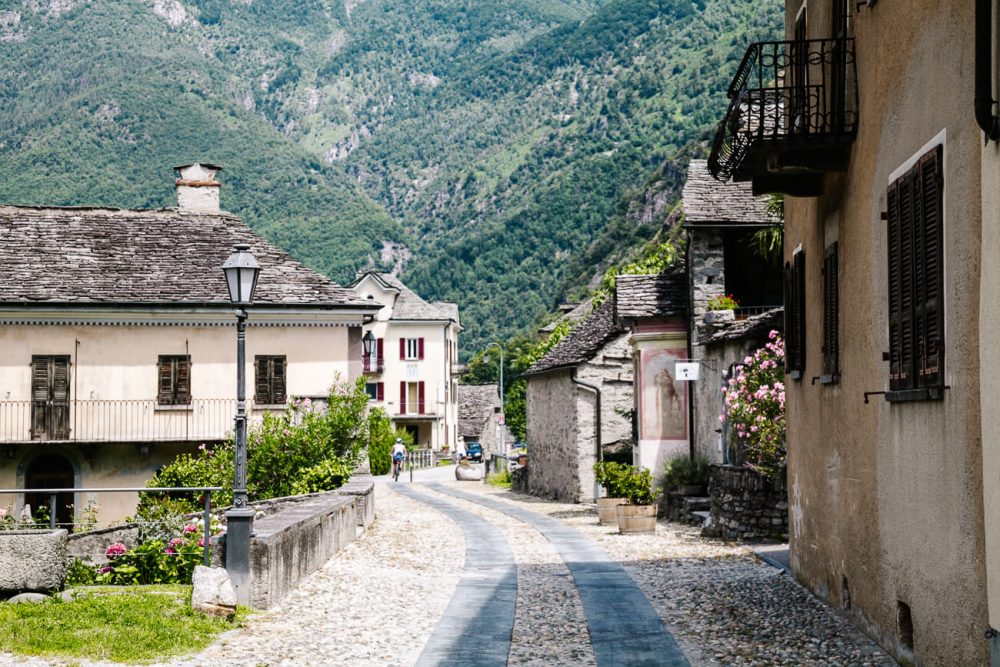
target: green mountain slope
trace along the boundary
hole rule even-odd
[[[402,278],[428,298],[455,300],[462,307],[466,352],[528,326],[565,294],[579,290],[628,246],[649,238],[676,199],[688,155],[704,152],[704,143],[724,107],[724,91],[747,42],[779,34],[782,5],[772,0],[373,0],[0,0],[0,202],[40,204],[100,203],[127,206],[169,206],[173,199],[170,166],[199,158],[224,165],[223,205],[307,263],[345,282],[365,263],[402,268]]]

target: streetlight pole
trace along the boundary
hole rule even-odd
[[[506,426],[504,396],[504,372],[503,349],[500,343],[494,341],[489,344],[486,349],[496,345],[500,355],[499,374],[499,391],[501,406],[501,420],[499,437],[501,454],[505,459],[507,455],[506,449],[505,436]]]
[[[259,265],[246,244],[238,244],[222,267],[226,278],[232,304],[236,307],[237,333],[237,411],[235,419],[234,507],[226,512],[227,527],[226,536],[226,567],[237,594],[237,602],[247,606],[250,601],[250,544],[254,512],[249,506],[246,486],[247,470],[247,423],[245,393],[245,335],[248,316],[245,306],[252,302],[260,270]]]

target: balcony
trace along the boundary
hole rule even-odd
[[[366,374],[378,374],[384,372],[384,363],[383,358],[377,357],[373,359],[371,355],[363,354],[362,357],[363,366],[362,371]]]
[[[754,194],[780,192],[796,196],[815,196],[821,194],[823,173],[846,170],[852,144],[857,132],[858,100],[854,39],[843,38],[795,41],[754,43],[748,49],[728,90],[729,108],[717,130],[708,164],[710,172],[718,180],[752,181]]]
[[[7,444],[53,442],[69,443],[132,442],[198,442],[223,440],[233,429],[237,401],[229,399],[196,399],[187,405],[160,406],[155,399],[145,400],[89,400],[69,401],[58,404],[52,401],[0,401],[0,443]],[[250,420],[254,424],[262,419],[262,409],[249,404]]]

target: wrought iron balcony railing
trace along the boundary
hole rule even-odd
[[[710,172],[719,180],[747,180],[764,172],[799,171],[824,171],[841,167],[844,160],[841,149],[850,145],[857,131],[858,101],[854,40],[849,38],[755,43],[750,45],[728,90],[729,108],[717,130],[708,164]]]
[[[212,441],[224,439],[233,429],[237,401],[229,399],[193,399],[189,405],[162,406],[155,399],[145,400],[70,400],[56,406],[46,401],[0,401],[0,444],[43,442],[157,442]],[[250,403],[251,421],[262,419],[261,409]],[[278,411],[276,407],[268,406],[267,411]]]
[[[384,372],[384,363],[383,358],[379,357],[373,358],[373,355],[362,354],[363,368],[363,373],[380,373]]]

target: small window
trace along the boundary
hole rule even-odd
[[[805,368],[805,252],[800,249],[794,253],[791,261],[785,263],[784,272],[786,351],[785,371],[794,380],[800,379]]]
[[[425,382],[400,382],[400,414],[425,414],[425,408],[424,403],[425,395]]]
[[[400,358],[403,360],[422,360],[424,357],[424,338],[400,338]]]
[[[837,382],[839,373],[839,339],[838,334],[839,320],[838,243],[834,242],[825,252],[822,271],[823,283],[823,373],[821,377],[821,383],[828,384]]]
[[[942,147],[937,146],[919,159],[913,168],[891,183],[887,191],[888,293],[890,401],[894,392],[910,392],[943,386],[944,338],[942,198],[943,190]]]
[[[366,384],[366,391],[371,401],[384,401],[384,384],[381,382],[370,382]]]
[[[256,377],[256,390],[255,403],[260,404],[284,404],[286,400],[286,359],[285,355],[277,356],[259,355],[255,357]]]
[[[191,361],[189,355],[160,355],[158,359],[158,405],[191,405]]]

